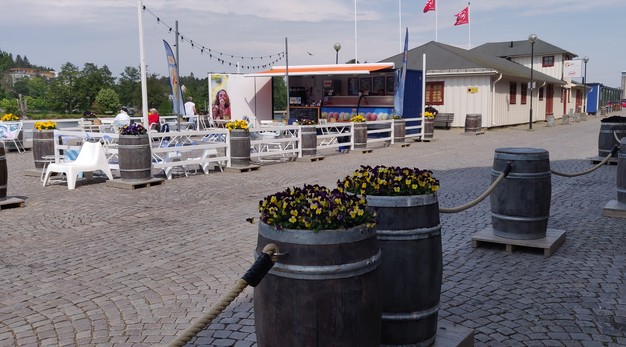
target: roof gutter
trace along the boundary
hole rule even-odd
[[[492,100],[491,111],[491,125],[494,126],[495,126],[495,122],[494,118],[495,112],[495,91],[496,83],[500,81],[503,77],[503,75],[501,72],[500,75],[492,84],[491,96]]]

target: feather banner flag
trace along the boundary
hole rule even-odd
[[[454,25],[456,26],[458,25],[469,24],[469,4],[467,7],[460,12],[455,15],[456,17],[456,21]]]
[[[404,96],[405,83],[407,71],[408,57],[408,28],[406,28],[404,47],[402,63],[402,67],[398,70],[396,76],[394,102],[394,110],[395,114],[401,117],[403,116]]]
[[[424,13],[426,13],[430,11],[436,11],[436,0],[428,0],[423,10]]]
[[[177,115],[184,115],[184,107],[181,86],[179,82],[179,78],[177,68],[177,63],[171,48],[167,41],[163,40],[164,45],[166,53],[169,74],[172,91],[173,113]]]

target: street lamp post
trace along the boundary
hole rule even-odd
[[[533,78],[534,64],[534,46],[535,42],[537,39],[537,35],[533,34],[532,34],[530,35],[529,35],[528,39],[531,44],[531,61],[530,88],[529,86],[530,94],[530,103],[529,126],[529,130],[532,130],[533,111],[532,104],[533,96],[534,82]]]
[[[336,64],[338,64],[338,55],[339,51],[341,48],[341,44],[339,43],[335,43],[334,46],[334,48],[336,52]]]
[[[584,66],[583,84],[584,90],[584,106],[583,113],[586,114],[587,96],[586,77],[587,68],[587,64],[589,60],[589,58],[590,57],[586,56],[583,58]]]

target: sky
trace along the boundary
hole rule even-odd
[[[470,3],[470,25],[454,26],[455,15],[469,5],[465,0],[437,0],[437,12],[422,13],[427,0],[175,0],[142,0],[147,11],[142,11],[145,60],[148,73],[167,76],[167,63],[163,43],[165,39],[175,51],[174,28],[177,20],[180,35],[183,39],[179,45],[180,75],[204,78],[209,73],[236,73],[239,62],[239,72],[250,73],[264,70],[273,65],[285,65],[287,61],[279,53],[287,52],[288,65],[334,64],[337,57],[340,63],[356,58],[361,62],[377,62],[401,52],[401,31],[409,29],[409,49],[434,41],[464,48],[473,47],[489,42],[526,40],[530,34],[536,34],[540,39],[577,55],[579,59],[588,56],[587,82],[599,82],[611,87],[621,88],[621,73],[626,70],[626,43],[623,37],[623,15],[626,11],[626,0],[475,0]],[[82,68],[86,62],[108,67],[117,78],[127,66],[140,67],[140,41],[139,0],[3,0],[0,27],[0,50],[27,58],[32,64],[49,67],[57,71],[67,62]],[[342,44],[339,53],[334,50],[335,42]]]

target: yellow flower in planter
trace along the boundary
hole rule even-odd
[[[434,113],[430,112],[424,112],[424,117],[427,119],[434,119],[434,115],[435,117]]]
[[[432,171],[415,168],[378,166],[374,167],[366,166],[362,166],[351,175],[337,182],[339,190],[361,195],[390,196],[404,196],[428,194],[436,192],[439,188],[439,181],[433,177]]]
[[[357,123],[366,122],[366,120],[364,116],[360,114],[355,116],[354,116],[349,120],[352,122]]]
[[[57,123],[52,121],[40,121],[34,123],[34,128],[39,131],[46,130],[51,130],[56,129]]]
[[[248,129],[248,122],[244,120],[234,120],[236,121],[231,121],[226,124],[226,128],[229,130],[238,129]]]
[[[6,113],[8,114],[4,114],[0,120],[3,121],[15,121],[19,120],[19,118],[18,116],[11,113]]]

